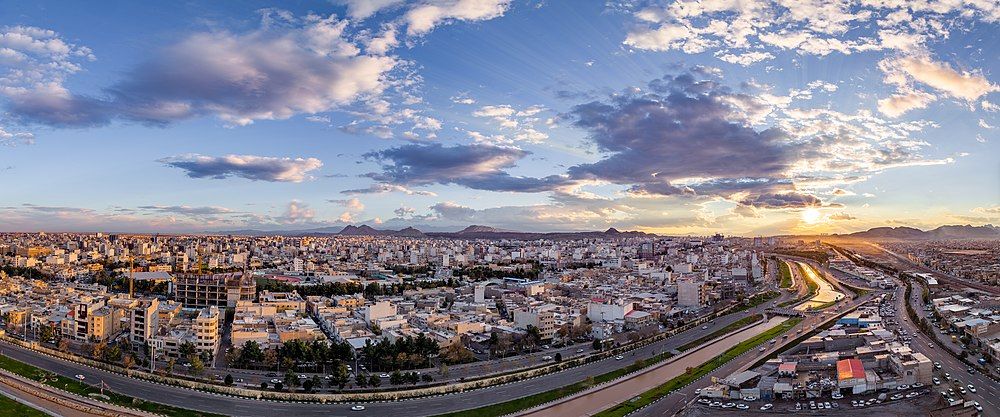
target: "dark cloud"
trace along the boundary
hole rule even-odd
[[[47,86],[16,95],[11,97],[7,110],[15,119],[25,123],[38,123],[58,127],[70,127],[74,128],[91,127],[105,125],[110,122],[112,115],[112,104],[102,100],[73,94],[57,86]]]
[[[461,221],[468,221],[474,219],[477,213],[477,210],[451,202],[441,202],[429,207],[434,214],[443,219]]]
[[[834,220],[856,220],[857,218],[845,212],[840,212],[842,213],[837,213],[830,215],[829,219]]]
[[[754,103],[752,97],[732,92],[713,81],[699,81],[687,73],[675,77],[667,76],[649,83],[650,93],[626,93],[613,97],[606,102],[596,101],[574,107],[571,112],[575,119],[574,124],[588,131],[593,142],[607,157],[595,163],[574,166],[569,169],[571,177],[599,179],[619,184],[633,184],[633,191],[655,194],[703,193],[721,185],[754,187],[756,179],[781,180],[798,156],[796,149],[788,143],[789,135],[780,129],[755,130],[744,115],[748,108],[732,103]],[[714,179],[703,187],[697,184],[677,185],[676,180],[693,177]]]
[[[138,209],[156,212],[185,215],[196,217],[221,215],[235,213],[231,210],[224,207],[208,206],[196,207],[175,205],[173,206],[153,206],[139,206]]]
[[[786,193],[769,193],[753,195],[747,197],[741,200],[739,204],[760,208],[775,209],[817,207],[822,205],[820,199],[812,195],[794,192]]]
[[[195,178],[203,178],[222,179],[234,176],[254,180],[274,182],[300,182],[310,177],[308,173],[323,166],[321,161],[315,158],[283,158],[248,155],[229,155],[217,157],[194,154],[187,154],[163,158],[157,161],[169,166],[185,170],[188,176]]]
[[[352,103],[360,96],[380,94],[386,87],[386,74],[396,66],[395,58],[360,54],[357,47],[343,37],[347,22],[332,17],[323,19],[304,19],[299,26],[269,27],[242,34],[223,32],[196,33],[155,52],[152,58],[129,72],[123,80],[106,89],[104,98],[92,98],[75,95],[56,83],[12,96],[7,111],[22,121],[61,127],[86,127],[106,124],[114,119],[133,120],[151,124],[164,124],[197,116],[214,115],[232,124],[243,125],[259,120],[286,119],[297,114],[314,114]]]
[[[456,184],[475,189],[495,191],[534,192],[547,191],[569,182],[567,178],[555,175],[541,178],[511,176],[505,170],[515,166],[518,161],[531,153],[518,149],[493,146],[484,144],[445,146],[436,143],[431,145],[416,144],[406,145],[365,154],[365,158],[383,163],[381,172],[367,174],[366,176],[384,183],[407,185]]]

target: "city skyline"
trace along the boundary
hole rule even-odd
[[[777,3],[637,3],[505,1],[343,1],[327,2],[95,6],[70,3],[0,4],[0,179],[4,184],[0,231],[210,232],[245,229],[290,230],[365,224],[381,229],[457,230],[474,223],[522,231],[635,230],[655,233],[752,235],[842,233],[889,225],[929,229],[945,224],[987,224],[1000,222],[997,57],[994,53],[1000,8],[989,2],[952,6],[910,3],[901,8],[876,2],[798,4],[794,10]]]

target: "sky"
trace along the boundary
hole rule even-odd
[[[944,224],[1000,224],[1000,53],[1000,3],[992,0],[694,1],[356,0],[263,2],[0,1],[0,231],[160,232],[169,233],[244,230],[295,230],[365,224],[384,229],[458,230],[472,223],[521,231],[634,230],[666,234],[764,235],[849,232],[879,226],[931,228]]]

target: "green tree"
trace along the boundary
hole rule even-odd
[[[285,385],[292,387],[296,387],[299,385],[299,381],[298,377],[292,369],[288,369],[285,374],[283,380]]]
[[[190,364],[190,370],[192,375],[199,376],[204,372],[204,364],[199,357],[196,356],[191,359]]]
[[[379,387],[381,383],[381,378],[378,376],[380,375],[372,374],[369,379],[368,383],[373,387]]]
[[[47,342],[54,339],[55,337],[54,331],[51,327],[47,325],[43,325],[40,330],[39,337],[42,341]]]
[[[190,341],[186,341],[181,344],[179,348],[179,352],[181,356],[190,360],[195,351],[195,346]]]
[[[225,377],[224,382],[225,385],[229,386],[233,385],[234,381],[234,380],[231,374],[227,374]]]
[[[355,380],[355,384],[359,387],[363,388],[367,386],[368,384],[368,379],[364,374],[358,373],[356,376]]]
[[[167,361],[165,368],[164,369],[164,370],[168,375],[171,374],[176,363],[175,359],[171,358]]]
[[[339,389],[343,389],[349,381],[349,372],[345,364],[339,362],[335,367],[332,375],[331,376],[331,382],[337,385]]]

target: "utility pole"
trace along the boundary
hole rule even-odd
[[[129,298],[132,299],[135,297],[133,292],[134,288],[134,257],[130,254],[129,258],[130,262],[129,279]]]

